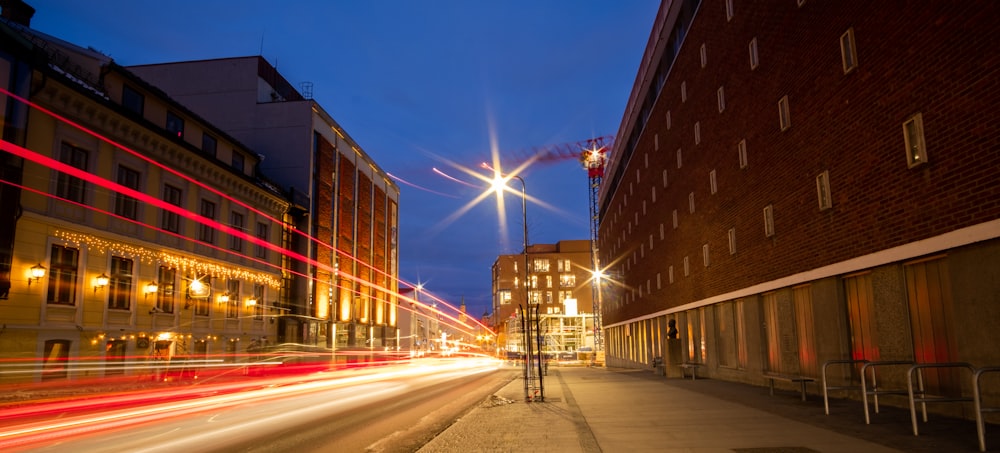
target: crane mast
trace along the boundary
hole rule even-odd
[[[580,160],[587,172],[588,180],[592,273],[591,285],[592,289],[595,360],[600,351],[604,349],[602,329],[602,298],[603,294],[602,283],[603,274],[598,253],[598,238],[599,218],[598,201],[600,184],[603,178],[606,161],[607,146],[604,145],[604,137],[588,140],[588,147],[584,148],[580,155]]]

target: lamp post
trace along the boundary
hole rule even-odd
[[[539,400],[544,402],[544,389],[542,373],[542,359],[540,337],[536,338],[536,344],[532,346],[532,311],[530,299],[530,290],[528,244],[528,235],[526,205],[526,185],[524,179],[518,175],[512,175],[506,178],[499,174],[493,181],[494,189],[501,193],[506,186],[506,181],[510,179],[517,179],[521,185],[523,240],[523,246],[525,277],[523,286],[525,290],[525,308],[523,312],[524,332],[525,360],[524,364],[525,392],[525,399],[531,402],[532,398],[529,393],[528,382],[533,371],[533,348],[538,352],[537,373],[539,388]],[[535,333],[538,334],[537,315],[537,310],[535,310]]]

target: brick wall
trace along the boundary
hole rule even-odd
[[[732,20],[727,20],[724,0],[703,0],[637,145],[617,187],[604,192],[612,197],[600,225],[602,263],[620,263],[610,270],[624,277],[627,297],[620,303],[606,302],[605,324],[676,306],[1000,218],[1000,135],[997,124],[1000,54],[991,43],[1000,7],[996,1],[912,2],[816,1],[736,1]],[[915,113],[922,113],[928,163],[908,169],[902,123]],[[840,37],[851,27],[854,31],[859,67],[845,75],[841,62]],[[829,171],[833,208],[819,210],[816,176]],[[784,131],[779,128],[778,101],[788,96],[791,127]],[[764,235],[763,208],[773,206],[775,236]],[[760,66],[750,69],[748,44],[756,37]],[[741,140],[747,141],[748,167],[741,170],[736,147]],[[729,253],[728,230],[736,231],[736,255]],[[726,110],[718,112],[717,91],[723,86]],[[709,173],[715,170],[718,192],[710,193]],[[702,247],[708,244],[710,265],[703,266]],[[691,274],[684,277],[683,258],[688,256]],[[668,266],[674,267],[674,284],[668,283]],[[673,228],[672,211],[677,210],[679,227]],[[695,123],[700,131],[700,144],[695,142]],[[702,66],[701,47],[704,43],[706,64]],[[686,90],[687,101],[681,101],[682,83]],[[688,211],[691,193],[696,210]],[[683,157],[678,169],[677,149]]]

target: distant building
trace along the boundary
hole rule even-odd
[[[593,295],[591,283],[591,245],[589,240],[564,240],[554,244],[537,244],[528,246],[527,254],[499,255],[492,267],[493,314],[492,324],[498,336],[497,342],[500,349],[513,352],[521,352],[521,321],[528,310],[536,310],[543,323],[541,330],[545,338],[543,352],[573,352],[584,346],[593,347]]]
[[[281,335],[285,341],[346,347],[395,347],[397,339],[398,242],[398,210],[399,188],[319,104],[298,91],[260,56],[133,66],[128,69],[167,91],[171,96],[263,154],[261,169],[295,194],[294,202],[302,208],[298,230],[316,239],[315,244],[300,236],[289,238],[296,250],[316,261],[316,265],[293,261],[288,264],[294,273],[303,276],[289,286],[289,323]],[[341,253],[332,253],[331,245]]]
[[[0,87],[12,94],[1,94],[3,137],[3,187],[0,191],[0,262],[4,271],[0,277],[0,358],[17,358],[24,369],[5,372],[0,379],[56,379],[154,372],[148,367],[127,367],[126,358],[152,358],[168,362],[175,357],[216,355],[227,361],[245,361],[247,350],[274,342],[283,298],[283,247],[290,204],[284,192],[257,172],[259,160],[255,152],[104,55],[29,29],[30,13],[19,22],[0,21]]]
[[[996,126],[1000,58],[993,42],[1000,6],[996,1],[927,1],[914,8],[899,2],[683,0],[662,1],[622,121],[599,196],[599,257],[624,284],[603,300],[607,364],[622,367],[648,367],[655,357],[703,363],[699,371],[713,378],[763,384],[766,371],[818,378],[825,361],[845,359],[968,362],[976,366],[999,365],[1000,269],[1000,130]],[[965,375],[928,370],[930,392],[952,394],[969,383]],[[676,319],[679,335],[676,358],[668,356],[667,322]],[[847,379],[849,367],[836,367],[834,380]],[[906,387],[905,380],[888,379],[885,385]]]

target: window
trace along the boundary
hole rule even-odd
[[[238,318],[239,316],[240,301],[241,297],[240,290],[240,281],[235,279],[227,279],[227,290],[225,294],[228,298],[226,302],[226,318]]]
[[[232,155],[232,159],[231,166],[235,169],[242,174],[245,170],[245,157],[240,153],[233,151]]]
[[[529,286],[531,288],[537,288],[538,286],[538,276],[536,275],[531,275],[528,280]]]
[[[248,301],[248,304],[251,304],[251,309],[254,319],[261,320],[263,319],[264,298],[264,285],[259,283],[254,283],[253,286],[252,303]]]
[[[60,340],[46,340],[44,346],[44,354],[42,366],[42,373],[41,377],[42,381],[57,379],[63,379],[68,377],[68,364],[71,341],[59,339]]]
[[[666,126],[667,130],[670,130],[671,128],[672,123],[671,118],[671,112],[668,110],[666,114]]]
[[[712,169],[709,174],[710,184],[710,193],[712,194],[716,194],[717,192],[717,184],[716,169]]]
[[[707,51],[706,46],[703,42],[700,47],[700,55],[701,67],[704,68],[707,66]]]
[[[678,228],[678,214],[676,209],[675,208],[672,212],[672,216],[673,226],[674,229]]]
[[[178,213],[166,210],[162,210],[162,229],[175,233],[180,233],[181,219]],[[182,194],[181,189],[168,184],[165,184],[163,192],[163,201],[175,206],[182,206]]]
[[[695,202],[694,193],[690,192],[688,197],[689,205],[689,212],[694,214],[695,210]]]
[[[158,270],[156,308],[165,313],[173,313],[175,304],[176,269],[171,268],[164,266],[160,266]]]
[[[726,106],[725,99],[724,87],[720,86],[717,91],[717,98],[718,110],[721,114],[724,111]]]
[[[702,250],[703,262],[704,267],[709,267],[710,263],[709,250],[709,245],[707,244],[703,244]]]
[[[74,306],[77,293],[77,282],[79,250],[60,245],[52,245],[50,251],[50,276],[48,280],[47,303],[61,305]]]
[[[117,192],[115,199],[115,214],[135,221],[138,217],[138,202],[135,198]],[[117,175],[117,183],[125,187],[138,191],[140,187],[140,173],[137,171],[119,164]]]
[[[675,279],[674,278],[674,268],[671,264],[668,268],[668,283],[673,284]]]
[[[738,144],[738,148],[739,164],[741,169],[744,169],[748,167],[748,161],[746,140],[742,139]]]
[[[195,316],[209,316],[211,311],[210,305],[211,289],[211,277],[205,273],[195,273],[188,282],[188,298],[193,300],[195,304]]]
[[[701,143],[700,142],[701,138],[700,133],[700,122],[696,122],[693,129],[694,133],[694,142],[696,145]]]
[[[125,358],[127,347],[127,341],[122,339],[106,340],[105,349],[105,375],[119,375],[124,374]]]
[[[550,272],[550,263],[548,259],[533,259],[533,272]]]
[[[553,292],[551,291],[545,291],[545,303],[548,304],[552,304],[553,302]]]
[[[922,114],[918,113],[907,119],[903,124],[904,140],[907,152],[907,159],[908,167],[912,168],[927,162],[927,155],[922,122]]]
[[[569,300],[574,299],[571,291],[565,290],[561,290],[563,291],[559,291],[559,301],[565,303],[566,300]]]
[[[132,259],[116,256],[112,256],[111,261],[111,274],[109,283],[108,302],[108,308],[118,310],[129,310],[131,301],[134,263]]]
[[[269,226],[267,223],[259,222],[258,221],[256,229],[256,237],[262,241],[268,242],[269,236]],[[255,257],[265,260],[268,258],[268,248],[259,244],[255,246]]]
[[[203,133],[202,140],[202,151],[207,154],[213,156],[217,156],[217,142],[216,138],[207,133]]]
[[[758,49],[757,38],[755,37],[749,42],[749,59],[751,71],[757,68],[759,64]]]
[[[679,148],[676,152],[677,167],[679,170],[682,166],[682,150]]]
[[[728,231],[728,239],[729,251],[731,255],[736,255],[736,232],[735,228],[730,228]]]
[[[57,179],[56,195],[61,198],[74,202],[81,203],[85,203],[85,197],[86,183],[81,179],[59,171]],[[60,162],[81,170],[87,171],[89,152],[86,150],[63,142],[61,147],[60,158]]]
[[[122,95],[122,106],[126,109],[135,113],[141,116],[144,112],[144,96],[134,89],[127,85],[124,85]]]
[[[817,193],[818,197],[819,209],[822,210],[828,209],[832,207],[832,202],[829,178],[829,171],[825,171],[816,177]]]
[[[681,93],[681,101],[685,103],[687,99],[686,82],[685,80],[684,82],[682,82],[680,87]]]
[[[166,128],[167,132],[179,138],[183,138],[184,130],[184,120],[175,114],[168,111],[167,114],[166,124]]]
[[[203,224],[199,224],[199,240],[210,244],[214,243],[215,233],[215,229],[209,225]],[[200,209],[200,215],[209,220],[215,220],[215,203],[202,199]]]
[[[773,205],[769,205],[764,208],[763,212],[764,216],[764,221],[765,237],[773,237],[775,233],[774,229],[773,210]]]
[[[553,282],[553,280],[552,275],[546,275],[546,288],[552,288]]]
[[[688,276],[690,275],[690,271],[689,258],[690,257],[686,256],[683,259],[684,276]]]
[[[507,289],[503,289],[498,291],[498,296],[499,304],[506,305],[511,303],[511,291]]]
[[[231,227],[238,232],[243,232],[244,228],[244,217],[241,213],[235,212],[231,212],[230,223],[230,227]],[[230,238],[229,245],[230,249],[241,253],[243,249],[243,238],[236,234],[230,234]]]
[[[541,292],[539,291],[529,291],[529,304],[539,304],[541,300]]]
[[[856,52],[856,48],[853,28],[849,28],[840,38],[840,43],[843,71],[846,74],[854,70],[858,65]]]
[[[574,287],[576,283],[576,274],[560,274],[560,287]]]
[[[778,106],[779,108],[779,116],[780,128],[782,131],[787,130],[790,126],[790,119],[788,98],[789,97],[785,96],[780,99]]]
[[[734,9],[733,0],[725,0],[725,4],[727,21],[730,21],[734,16]]]
[[[668,175],[666,170],[665,168],[662,172],[662,181],[663,187],[667,187],[668,185]]]

